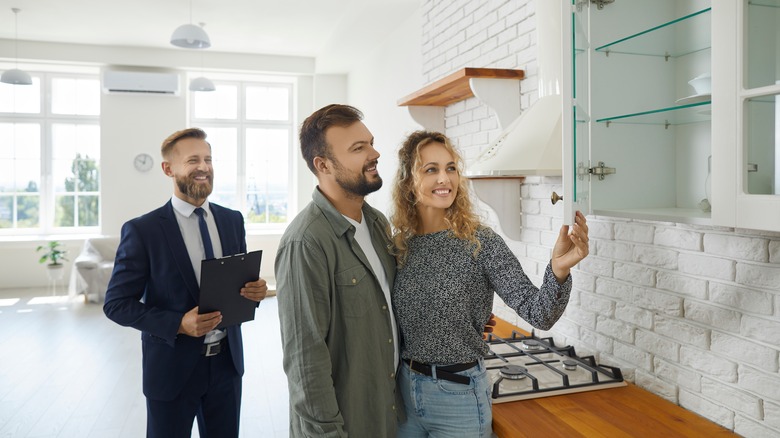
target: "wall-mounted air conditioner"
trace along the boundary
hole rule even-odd
[[[104,92],[113,93],[140,93],[157,94],[178,95],[180,87],[179,84],[179,74],[175,73],[108,70],[104,70],[102,84]]]

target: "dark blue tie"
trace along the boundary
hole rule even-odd
[[[205,212],[203,208],[199,207],[194,210],[195,214],[199,216],[199,226],[205,252],[206,259],[213,259],[214,255],[213,248],[208,229],[204,216]]]

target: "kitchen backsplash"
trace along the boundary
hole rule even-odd
[[[559,342],[574,345],[579,355],[594,354],[601,363],[621,367],[628,380],[746,437],[780,436],[780,234],[723,228],[589,216],[590,256],[573,272],[574,288],[566,313],[549,333]],[[511,1],[425,0],[423,4],[423,73],[429,83],[464,67],[523,68],[527,78],[521,82],[521,106],[526,109],[538,97],[535,58],[535,21],[532,1],[520,0]],[[562,207],[549,204],[550,192],[561,191],[561,178],[528,177],[521,190],[523,232],[521,241],[507,241],[531,279],[538,285],[562,221]],[[446,107],[446,131],[468,160],[475,157],[499,135],[498,125],[488,109],[474,97]],[[531,329],[496,297],[495,314],[519,326]]]

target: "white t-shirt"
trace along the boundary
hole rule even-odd
[[[394,366],[398,366],[399,356],[398,331],[394,316],[390,292],[390,288],[384,268],[372,243],[370,232],[365,220],[358,222],[346,216],[343,216],[356,228],[355,237],[356,241],[366,256],[376,277],[378,280],[388,306],[390,320],[393,332],[394,352]]]

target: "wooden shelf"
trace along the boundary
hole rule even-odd
[[[469,84],[469,79],[474,78],[512,79],[519,80],[524,78],[524,70],[483,68],[463,68],[397,101],[399,106],[446,106],[474,96],[473,92]]]

